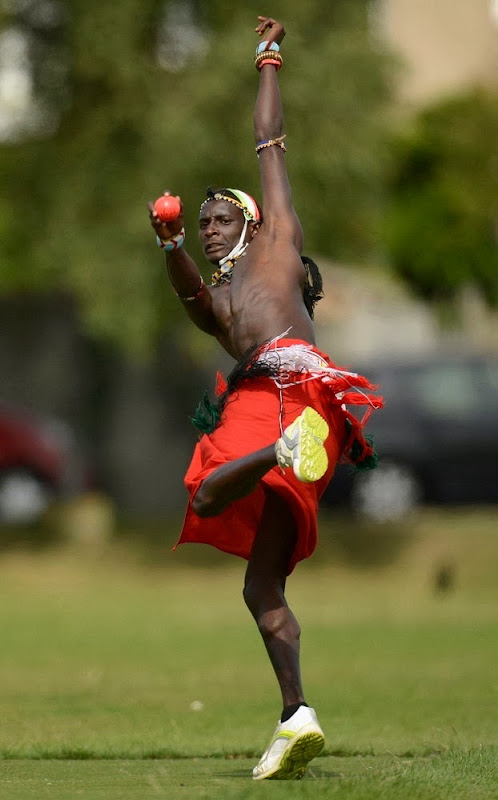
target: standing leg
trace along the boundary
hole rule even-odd
[[[285,780],[303,778],[308,762],[323,749],[324,737],[313,709],[306,706],[301,681],[299,651],[300,628],[285,599],[285,586],[288,564],[296,543],[297,533],[294,519],[282,497],[268,490],[263,515],[248,564],[244,592],[244,598],[259,628],[280,687],[284,709],[271,742],[252,773],[255,780],[271,778]]]
[[[262,519],[247,567],[244,591],[244,599],[258,626],[279,684],[284,708],[304,701],[300,674],[299,651],[300,628],[287,603],[284,592],[285,588],[287,569],[297,538],[294,519],[288,507],[280,496],[268,491]]]

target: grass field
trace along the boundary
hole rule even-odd
[[[324,520],[321,548],[311,561],[299,567],[289,581],[288,597],[303,627],[303,671],[308,701],[316,707],[328,741],[323,755],[314,760],[304,781],[253,783],[250,772],[272,732],[280,710],[279,696],[263,648],[240,595],[244,563],[217,553],[187,546],[171,556],[158,549],[148,556],[134,544],[109,543],[93,552],[75,544],[35,553],[26,549],[4,552],[0,559],[0,620],[2,639],[0,658],[0,797],[4,800],[79,797],[112,800],[159,798],[314,798],[442,800],[485,800],[498,797],[498,585],[496,579],[498,536],[496,513],[425,513],[404,532],[406,543],[380,565],[352,564],[351,550],[334,534],[333,521]],[[392,532],[372,531],[372,551],[382,552]],[[452,581],[447,591],[438,591],[437,575],[442,565],[451,569]]]

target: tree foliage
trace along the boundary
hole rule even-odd
[[[42,63],[61,64],[60,79],[37,85],[37,96],[58,120],[37,133],[0,146],[0,173],[3,190],[0,199],[0,291],[4,292],[65,290],[78,299],[83,320],[92,332],[144,347],[167,325],[178,320],[180,312],[164,280],[161,254],[156,251],[147,218],[146,203],[167,188],[183,196],[187,211],[187,245],[201,262],[196,233],[198,210],[206,185],[237,185],[259,196],[259,179],[252,137],[252,115],[258,77],[252,63],[257,9],[246,2],[234,11],[233,1],[121,0],[119,7],[96,0],[50,0],[60,11],[49,35],[34,13],[35,1],[12,2],[0,25],[22,25],[32,39],[45,45],[33,50],[35,74]],[[288,163],[296,206],[306,233],[306,248],[334,257],[364,257],[373,251],[380,210],[386,151],[383,110],[389,97],[391,60],[378,48],[369,31],[366,0],[336,0],[332,5],[316,0],[274,0],[271,13],[283,19],[289,32],[283,50],[285,65],[280,75],[287,125]],[[184,33],[174,22],[187,12],[204,46],[190,49]],[[166,70],[157,55],[162,40],[171,51]]]
[[[390,193],[392,202],[386,217],[386,239],[390,260],[397,271],[421,297],[433,300],[447,300],[455,296],[464,285],[477,286],[490,304],[498,304],[498,165],[496,144],[498,140],[498,95],[478,91],[450,99],[421,113],[413,122],[409,130],[395,141]]]

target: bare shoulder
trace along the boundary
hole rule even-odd
[[[258,234],[258,237],[262,235],[279,247],[285,247],[287,243],[297,251],[298,255],[301,253],[303,245],[303,233],[300,221],[293,207],[283,210],[279,209],[267,204],[264,213],[264,221]]]
[[[268,225],[265,221],[248,249],[248,266],[252,270],[263,270],[267,280],[274,280],[278,281],[284,276],[293,276],[299,283],[304,282],[305,274],[300,252],[301,240],[296,242],[294,228],[287,222],[283,221]]]

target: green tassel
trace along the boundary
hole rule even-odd
[[[190,419],[195,428],[200,432],[204,434],[208,434],[213,432],[220,421],[221,416],[218,404],[213,404],[210,400],[206,391],[203,398],[197,407],[194,414]]]
[[[350,451],[350,455],[354,472],[371,470],[376,468],[378,463],[378,454],[373,444],[373,435],[366,435],[365,439],[370,445],[373,452],[358,462],[357,459],[361,458],[363,451],[363,445],[355,438],[353,442]]]

